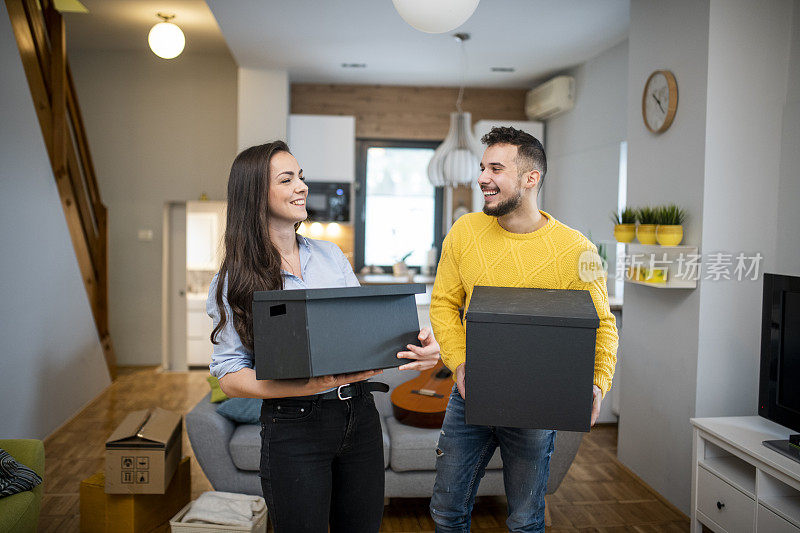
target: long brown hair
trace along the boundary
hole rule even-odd
[[[248,148],[236,157],[232,165],[228,182],[226,227],[224,240],[225,254],[217,280],[216,301],[220,314],[220,321],[211,334],[211,343],[218,344],[216,338],[229,319],[226,315],[223,300],[225,281],[227,276],[227,299],[233,315],[230,319],[244,346],[253,351],[252,302],[254,291],[283,289],[283,279],[281,275],[281,256],[269,237],[269,211],[268,207],[269,167],[272,157],[279,152],[291,153],[286,143],[281,140]]]

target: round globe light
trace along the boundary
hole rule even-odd
[[[403,19],[411,26],[423,32],[430,33],[442,33],[450,31],[460,26],[469,19],[477,7],[479,0],[393,0],[394,7]]]
[[[185,37],[181,29],[173,23],[169,22],[160,22],[153,26],[148,35],[148,42],[153,53],[162,58],[167,59],[171,59],[176,57],[181,54],[185,46]]]

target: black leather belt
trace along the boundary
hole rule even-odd
[[[386,384],[381,382],[374,382],[363,381],[341,386],[333,390],[313,396],[314,399],[330,400],[346,400],[355,397],[361,396],[374,391],[381,392],[388,392],[390,387]]]

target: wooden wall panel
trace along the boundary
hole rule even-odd
[[[294,114],[351,115],[356,116],[356,138],[368,139],[443,140],[449,128],[449,114],[456,111],[457,88],[364,85],[292,84],[290,112]],[[473,122],[483,119],[527,120],[524,113],[524,100],[527,89],[504,89],[466,88],[464,94],[462,109],[472,113]]]

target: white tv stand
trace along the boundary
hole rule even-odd
[[[789,439],[789,429],[758,416],[739,417],[695,418],[690,420],[694,428],[693,449],[691,533],[701,533],[703,525],[715,532],[800,533],[800,464],[762,445],[763,440]]]

